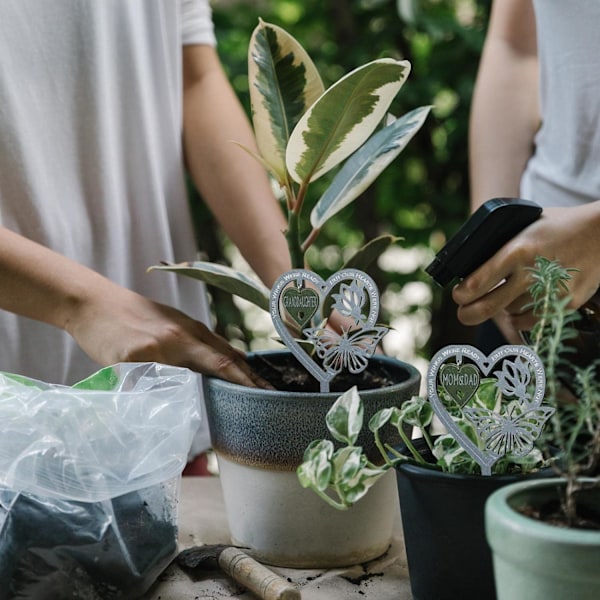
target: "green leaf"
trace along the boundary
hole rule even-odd
[[[312,442],[305,451],[303,463],[297,469],[297,476],[302,487],[323,491],[329,487],[333,471],[333,467],[331,461],[333,453],[333,443],[329,440],[322,440]]]
[[[292,132],[287,148],[286,159],[287,168],[292,178],[299,183],[313,181],[343,161],[368,139],[383,118],[389,106],[409,74],[411,63],[387,58],[373,61],[362,66],[347,74],[325,92],[306,112]]]
[[[251,37],[248,54],[248,68],[252,116],[256,140],[264,162],[274,177],[281,183],[287,180],[285,165],[285,152],[291,132],[307,109],[325,90],[319,74],[312,60],[297,40],[280,27],[260,20]]]
[[[363,454],[362,448],[350,446],[339,450],[334,454],[333,463],[336,481],[342,484],[347,483],[357,476],[359,472],[366,462],[366,459]]]
[[[119,377],[117,373],[113,368],[109,366],[102,369],[94,373],[88,377],[74,384],[73,389],[112,391],[118,383]]]
[[[469,403],[470,406],[481,406],[490,410],[500,410],[500,404],[502,400],[502,391],[498,388],[496,379],[492,378],[485,378],[482,379],[474,396]]]
[[[323,195],[312,210],[310,218],[311,225],[315,228],[321,228],[325,222],[357,198],[401,152],[423,124],[431,108],[430,106],[425,106],[416,109],[397,119],[389,125],[376,133],[351,156],[337,174]]]
[[[372,263],[377,260],[382,253],[390,246],[402,240],[402,238],[386,234],[373,239],[357,251],[343,266],[341,270],[350,268],[367,271]]]
[[[433,410],[430,403],[424,398],[415,396],[401,405],[397,413],[392,416],[392,424],[396,425],[402,423],[423,429],[429,426],[433,418]],[[396,416],[398,420],[396,422]]]
[[[172,272],[199,280],[247,300],[264,310],[269,310],[270,292],[267,287],[236,270],[220,264],[198,261],[173,264],[157,265],[149,268],[148,270],[159,270]]]
[[[360,431],[362,429],[364,409],[358,393],[357,387],[353,386],[339,397],[329,410],[326,416],[326,421],[329,431],[336,440],[349,445],[354,445]]]
[[[394,414],[398,409],[395,407],[389,407],[379,411],[369,420],[368,427],[371,432],[375,432],[385,425],[391,419]]]
[[[373,469],[369,468],[362,468],[358,473],[356,477],[349,481],[342,483],[338,486],[340,495],[346,505],[352,505],[365,496],[370,489],[387,471],[392,466],[386,464],[381,467]]]

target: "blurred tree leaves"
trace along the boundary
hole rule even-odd
[[[324,229],[319,240],[319,247],[357,248],[367,240],[385,234],[403,237],[402,247],[420,246],[430,248],[432,256],[459,227],[469,214],[467,155],[467,138],[469,106],[489,12],[490,0],[212,0],[220,56],[233,86],[249,113],[247,69],[247,51],[250,35],[260,17],[285,28],[301,42],[313,59],[327,87],[348,71],[371,60],[385,56],[411,60],[413,67],[410,77],[390,109],[393,114],[402,114],[419,105],[434,104],[433,111],[422,129],[403,152],[353,206],[347,208]],[[429,344],[421,350],[426,357],[444,344],[471,341],[472,332],[458,325],[449,292],[434,288],[431,310],[432,334]],[[411,281],[431,282],[419,266],[414,272],[370,271],[381,290],[398,288]],[[214,222],[206,210],[197,207],[199,239],[204,241],[202,250],[210,249],[210,260],[217,260],[223,240],[215,238]],[[230,325],[236,320],[231,305],[221,298],[216,307],[217,322]],[[311,264],[325,276],[339,265],[315,255]]]

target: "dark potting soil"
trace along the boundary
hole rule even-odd
[[[144,593],[176,554],[176,527],[168,518],[162,519],[153,514],[136,491],[110,501],[94,503],[66,501],[50,501],[20,494],[4,516],[0,506],[0,523],[5,516],[0,543],[0,600],[26,599],[32,600],[132,600]]]
[[[284,354],[279,356],[267,357],[260,355],[251,356],[248,361],[255,372],[270,383],[274,388],[281,391],[302,392],[319,392],[319,382],[291,355]],[[342,393],[355,385],[360,390],[376,389],[393,385],[398,383],[398,376],[394,378],[385,366],[372,360],[366,369],[360,373],[354,374],[344,371],[338,374],[330,383],[330,392]]]
[[[589,507],[581,506],[577,506],[577,520],[573,523],[568,523],[566,516],[562,510],[559,500],[553,500],[545,503],[539,507],[534,507],[527,505],[517,508],[518,512],[525,516],[545,523],[551,525],[564,528],[572,528],[585,530],[600,531],[600,512]]]

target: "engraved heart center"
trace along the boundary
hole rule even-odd
[[[465,406],[477,391],[480,381],[480,374],[478,369],[475,365],[469,364],[464,364],[459,366],[454,364],[445,364],[440,368],[439,375],[439,382],[442,387],[457,404],[461,408]]]
[[[294,288],[286,288],[282,294],[282,304],[287,313],[298,325],[301,328],[312,319],[319,307],[320,302],[318,293],[314,290],[310,288],[304,288],[300,289]]]

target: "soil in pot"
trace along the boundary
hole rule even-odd
[[[276,389],[282,391],[309,392],[320,392],[319,383],[298,361],[293,355],[287,353],[252,354],[247,359],[255,372],[269,382]],[[360,373],[354,374],[347,371],[341,371],[330,383],[330,392],[343,393],[354,385],[360,390],[378,389],[399,383],[397,375],[393,377],[384,365],[371,360],[366,369]]]
[[[564,528],[572,527],[577,529],[595,531],[600,531],[600,511],[590,506],[578,506],[577,511],[577,520],[573,523],[568,523],[567,519],[562,509],[561,503],[557,498],[546,502],[538,506],[526,505],[517,508],[516,511],[525,516],[542,522],[551,525]]]

